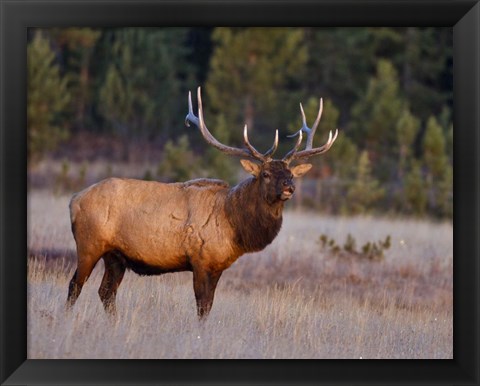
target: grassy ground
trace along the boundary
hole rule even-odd
[[[33,190],[29,195],[28,326],[28,358],[400,358],[453,358],[452,282],[453,258],[453,233],[451,223],[359,217],[355,218],[327,217],[309,213],[286,212],[281,232],[275,241],[262,252],[241,257],[220,279],[212,311],[206,323],[199,323],[196,316],[191,273],[177,273],[154,277],[141,277],[128,271],[117,296],[118,318],[112,321],[104,313],[97,292],[103,272],[102,262],[96,267],[72,312],[67,314],[64,309],[68,284],[75,268],[75,244],[71,235],[68,214],[68,197]],[[360,246],[369,241],[377,241],[391,234],[392,244],[383,261],[337,257],[320,248],[318,241],[320,234],[326,234],[342,246],[349,232]]]

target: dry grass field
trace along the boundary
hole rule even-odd
[[[128,270],[117,297],[118,316],[114,321],[106,316],[97,293],[103,272],[102,262],[97,265],[71,314],[64,310],[68,284],[75,268],[75,245],[70,230],[67,196],[54,196],[49,192],[33,191],[28,196],[28,357],[32,359],[61,358],[362,358],[453,358],[453,277],[453,230],[450,222],[438,223],[406,219],[327,217],[312,213],[286,211],[281,232],[271,245],[262,252],[241,257],[220,279],[212,311],[208,319],[202,323],[197,320],[191,273],[176,273],[153,277],[140,277]],[[391,234],[392,244],[383,261],[334,256],[320,248],[318,241],[320,234],[326,234],[342,245],[349,232],[360,246],[369,241],[377,241]]]

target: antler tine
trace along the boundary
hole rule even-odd
[[[332,138],[332,131],[329,132],[329,137],[326,144],[322,146],[317,148],[313,148],[313,138],[320,121],[322,115],[323,109],[323,99],[320,97],[319,108],[316,119],[311,129],[306,125],[306,118],[304,110],[302,105],[300,102],[300,108],[302,117],[302,121],[303,125],[295,134],[288,136],[291,137],[301,134],[303,132],[307,132],[307,137],[305,149],[303,151],[295,152],[291,152],[285,157],[286,159],[288,155],[288,162],[295,160],[311,157],[311,156],[324,153],[330,149],[336,139],[338,135],[338,129],[336,129],[335,134]]]
[[[215,144],[221,145],[220,151],[224,146],[224,145],[214,138],[212,134],[210,133],[205,124],[203,114],[203,106],[201,94],[201,89],[199,86],[197,89],[198,111],[199,128],[200,128],[202,134],[207,141],[208,142],[215,146]]]
[[[254,159],[263,162],[267,162],[271,161],[271,157],[277,149],[278,145],[278,130],[276,130],[275,138],[272,147],[263,154],[256,150],[250,142],[248,138],[248,130],[246,124],[244,128],[244,139],[245,149],[230,147],[219,142],[210,132],[205,124],[203,114],[203,108],[201,96],[201,89],[199,86],[197,90],[198,106],[198,118],[193,112],[193,108],[191,96],[191,91],[188,95],[188,113],[185,119],[185,123],[188,127],[190,122],[194,123],[200,130],[202,135],[207,142],[221,151],[227,154]],[[287,137],[299,136],[293,149],[286,154],[282,161],[289,163],[294,160],[305,158],[328,151],[338,136],[338,128],[333,137],[331,130],[326,144],[317,148],[313,148],[313,137],[320,121],[323,109],[323,99],[320,99],[319,111],[316,119],[311,129],[307,126],[305,113],[301,102],[300,107],[303,125],[296,133]],[[297,152],[300,146],[303,138],[303,132],[307,132],[307,142],[304,150]]]
[[[298,131],[291,135],[286,136],[288,137],[294,137],[298,135],[302,131],[306,133],[307,135],[305,150],[311,149],[313,145],[313,138],[316,130],[320,121],[323,110],[323,100],[324,99],[320,98],[319,109],[316,119],[312,128],[308,127],[306,122],[306,118],[302,103],[299,104],[302,117],[302,127]]]
[[[248,133],[247,124],[245,124],[244,129],[244,143],[245,145],[253,156],[257,159],[262,160],[260,161],[265,161],[266,157],[255,149],[250,143],[248,137]]]
[[[329,137],[327,141],[323,146],[311,149],[306,149],[302,151],[298,152],[293,155],[293,159],[297,160],[312,157],[310,156],[321,154],[327,152],[331,147],[337,138],[338,134],[338,128],[337,130],[336,128],[335,133],[332,138],[332,134],[331,130],[329,133]]]
[[[271,148],[265,153],[264,152],[264,156],[269,157],[271,157],[275,152],[277,150],[279,139],[278,128],[276,131],[274,142]]]
[[[198,118],[194,115],[193,111],[191,95],[191,91],[189,91],[188,94],[188,113],[186,117],[185,118],[185,125],[188,127],[190,127],[190,122],[194,123],[197,127],[199,126],[199,122]]]
[[[203,115],[203,107],[201,98],[201,94],[200,87],[198,87],[198,91],[197,95],[198,99],[198,103],[199,117],[195,116],[193,112],[193,108],[191,96],[191,91],[189,91],[188,96],[188,113],[185,119],[185,123],[187,127],[190,127],[189,121],[195,124],[200,130],[205,139],[214,146],[217,147],[216,144],[223,145],[217,141],[209,131],[206,126],[204,122]]]
[[[293,160],[296,153],[302,141],[303,137],[302,130],[299,130],[298,134],[298,138],[296,143],[293,149],[286,154],[282,160],[286,163],[288,164]]]
[[[314,136],[322,115],[323,109],[323,100],[324,99],[320,98],[319,106],[319,110],[317,116],[317,117],[311,129],[309,130],[307,138],[305,150],[312,149],[313,143],[313,138]],[[302,107],[301,105],[302,114],[303,118],[304,126],[306,126],[306,121],[304,112]]]
[[[266,162],[272,159],[271,158],[271,157],[276,150],[278,146],[278,130],[276,130],[276,133],[273,145],[272,146],[269,150],[263,154],[257,151],[249,141],[248,136],[247,126],[245,123],[244,130],[244,142],[246,146],[255,157],[262,160],[262,162]]]
[[[306,121],[306,119],[302,103],[299,103],[302,117],[302,121],[303,125],[302,126],[298,131],[293,134],[289,135],[287,135],[287,137],[292,138],[298,135],[302,131],[307,133],[307,136],[311,131],[311,129],[307,126]]]
[[[305,113],[303,107],[302,103],[299,103],[302,117],[302,122],[303,124],[301,130],[307,133],[307,134],[311,132],[311,129],[307,126]]]
[[[185,119],[185,123],[188,127],[190,122],[194,123],[199,128],[202,135],[207,142],[213,146],[226,154],[258,160],[262,162],[268,161],[267,157],[256,150],[250,143],[248,139],[247,128],[244,129],[244,138],[247,149],[236,148],[224,145],[217,140],[210,132],[205,124],[203,114],[203,108],[201,96],[201,89],[199,86],[197,90],[198,108],[198,118],[193,112],[191,96],[191,92],[189,92],[188,99],[188,113]]]

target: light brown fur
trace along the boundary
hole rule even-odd
[[[194,263],[202,265],[210,269],[223,270],[229,267],[238,256],[240,250],[233,244],[224,241],[233,239],[233,231],[223,212],[223,203],[228,190],[228,185],[206,180],[196,180],[185,183],[168,184],[157,182],[112,178],[103,181],[75,195],[72,200],[70,207],[72,223],[75,229],[75,239],[80,249],[87,248],[93,265],[108,251],[117,250],[130,258],[167,271],[181,269],[187,259],[195,259]]]
[[[114,300],[116,291],[122,279],[125,268],[138,264],[154,274],[187,270],[194,271],[194,275],[212,275],[218,280],[222,271],[226,269],[244,252],[234,242],[234,230],[225,215],[224,202],[230,186],[221,180],[198,179],[182,183],[164,183],[129,179],[111,178],[94,185],[74,195],[70,204],[72,228],[77,245],[78,267],[70,285],[69,296],[69,306],[73,305],[78,297],[82,287],[99,260],[103,257],[106,265],[105,273],[99,293],[107,310],[114,311]]]

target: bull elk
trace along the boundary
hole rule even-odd
[[[120,178],[109,178],[91,186],[73,196],[70,202],[70,211],[72,231],[76,242],[78,259],[77,268],[69,284],[67,307],[72,307],[80,294],[82,288],[98,261],[103,257],[105,270],[98,293],[106,311],[114,314],[116,293],[127,268],[141,275],[157,275],[170,272],[193,271],[193,285],[199,319],[206,317],[212,306],[216,285],[222,273],[243,254],[262,250],[273,241],[281,228],[284,203],[291,198],[295,188],[293,177],[301,177],[311,168],[311,164],[288,165],[292,162],[327,152],[337,138],[338,129],[333,137],[331,132],[325,145],[313,148],[313,136],[321,118],[322,106],[321,98],[317,117],[312,128],[308,128],[302,105],[300,105],[304,125],[294,136],[298,136],[296,144],[282,159],[272,159],[278,145],[278,129],[272,147],[264,153],[260,153],[249,142],[246,124],[244,130],[244,148],[230,147],[219,142],[210,132],[204,122],[200,86],[198,92],[198,118],[193,112],[190,92],[188,98],[189,110],[185,120],[187,127],[190,122],[197,126],[205,140],[212,146],[229,155],[241,157],[241,165],[252,176],[232,188],[224,181],[213,179],[197,179],[185,182],[167,183]],[[303,132],[308,133],[305,149],[299,151]]]

